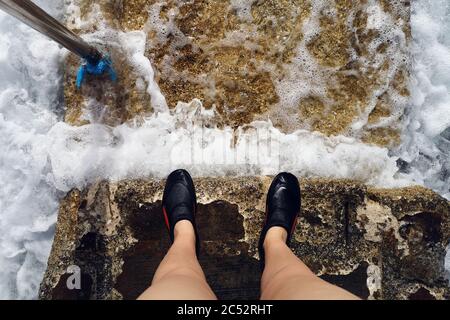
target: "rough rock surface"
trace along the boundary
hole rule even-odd
[[[362,298],[377,299],[450,299],[449,285],[445,277],[444,261],[445,250],[450,238],[450,203],[429,190],[419,187],[394,190],[373,189],[352,181],[322,180],[303,180],[302,185],[302,215],[293,240],[292,250],[320,276],[351,291]],[[55,238],[47,269],[40,291],[40,299],[134,299],[148,286],[157,267],[169,245],[169,239],[163,221],[160,207],[164,181],[130,180],[116,183],[100,182],[83,191],[71,190],[61,203]],[[257,242],[264,213],[265,194],[271,181],[269,177],[242,178],[203,178],[195,179],[199,201],[198,221],[202,244],[201,261],[209,282],[219,298],[238,299],[258,299],[260,274],[257,250]],[[82,290],[68,290],[66,284],[72,265],[80,267],[82,278]]]
[[[106,43],[105,50],[111,53],[119,73],[119,81],[116,85],[89,80],[81,92],[75,89],[75,58],[70,56],[66,77],[65,93],[67,106],[66,121],[71,124],[80,125],[94,121],[115,125],[152,113],[156,107],[146,91],[148,80],[127,58],[130,54],[123,49],[122,40],[133,36],[133,32],[142,32],[146,36],[144,55],[152,64],[156,80],[171,109],[180,101],[189,102],[195,98],[200,99],[205,107],[216,109],[222,125],[236,127],[258,120],[270,118],[275,126],[287,132],[303,129],[322,132],[327,135],[346,135],[355,137],[367,143],[393,147],[399,143],[400,123],[408,97],[410,25],[410,1],[366,0],[362,1],[340,0],[321,1],[301,0],[278,0],[256,1],[222,0],[165,1],[153,0],[101,0],[97,1],[71,0],[76,4],[67,14],[68,25],[81,33],[91,33],[100,47]]]

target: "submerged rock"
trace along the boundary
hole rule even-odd
[[[232,0],[214,1],[103,0],[99,1],[71,0],[74,4],[67,13],[67,21],[70,27],[82,33],[89,33],[92,40],[111,53],[119,73],[119,81],[116,85],[89,80],[81,92],[75,89],[75,75],[73,56],[67,70],[65,92],[67,108],[66,122],[77,125],[95,121],[115,125],[146,115],[160,108],[148,92],[157,89],[146,76],[142,63],[132,63],[132,54],[123,48],[124,42],[133,42],[136,32],[142,34],[143,40],[139,55],[151,62],[155,76],[155,80],[171,109],[175,108],[179,101],[187,102],[199,98],[205,107],[217,109],[221,125],[235,127],[247,124],[254,120],[269,119],[285,133],[301,129],[318,131],[330,136],[339,134],[356,137],[367,143],[391,147],[398,146],[401,126],[400,120],[408,99],[410,25],[410,1],[365,1],[333,0],[327,1],[293,0],[242,1]]]
[[[420,187],[390,190],[369,188],[359,183],[343,180],[302,180],[302,214],[292,242],[292,249],[316,274],[329,281],[345,288],[362,298],[375,299],[450,299],[449,285],[444,268],[445,250],[450,240],[450,203],[431,191]],[[160,208],[164,181],[142,180],[128,180],[116,183],[100,182],[82,191],[72,189],[61,203],[55,238],[47,270],[40,289],[40,299],[134,299],[148,287],[155,271],[169,246],[169,240]],[[242,178],[195,178],[199,203],[198,222],[202,245],[200,260],[209,282],[220,299],[258,299],[260,275],[257,244],[264,215],[265,197],[271,179],[267,177]],[[81,289],[68,290],[67,281],[77,269],[81,276]]]

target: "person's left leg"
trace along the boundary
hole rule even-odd
[[[260,239],[259,248],[261,262],[264,270],[261,282],[261,300],[313,300],[324,299],[329,300],[358,299],[356,296],[317,277],[289,248],[289,244],[294,232],[301,206],[301,193],[298,179],[290,173],[280,173],[274,180],[269,189],[266,205],[266,217]]]
[[[177,223],[174,230],[175,239],[173,244],[158,268],[154,276],[151,287],[146,290],[137,300],[215,300],[217,299],[207,282],[196,255],[196,239],[194,229],[190,221],[184,220]]]
[[[329,283],[316,276],[292,251],[286,243],[288,231],[280,227],[273,227],[267,232],[264,243],[265,259],[265,267],[261,282],[261,300],[359,300],[359,298],[343,289]]]

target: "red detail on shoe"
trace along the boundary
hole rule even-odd
[[[294,232],[296,228],[298,221],[298,213],[295,218],[294,222],[291,229],[290,235],[292,235]]]
[[[166,225],[168,230],[170,231],[170,226],[168,216],[165,208],[163,205],[163,211],[165,222]]]

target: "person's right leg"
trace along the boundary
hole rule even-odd
[[[340,288],[330,284],[316,276],[301,260],[296,257],[286,243],[288,233],[284,228],[278,227],[274,227],[268,231],[264,242],[265,256],[265,267],[262,278],[261,287],[261,300],[351,300],[359,298],[348,292]]]

